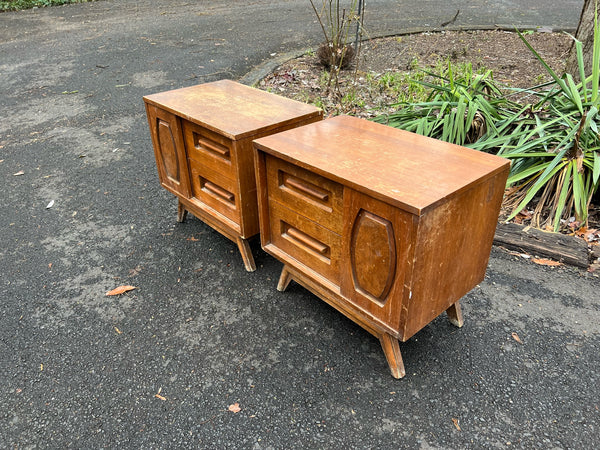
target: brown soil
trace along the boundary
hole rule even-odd
[[[458,32],[454,31],[416,34],[378,39],[365,42],[360,50],[358,61],[351,69],[342,71],[340,77],[340,92],[344,95],[350,91],[354,100],[341,102],[334,96],[325,94],[324,69],[316,56],[309,54],[285,63],[261,81],[259,87],[270,90],[284,96],[306,102],[315,103],[324,108],[326,114],[350,113],[364,117],[369,117],[387,111],[386,106],[397,101],[397,95],[375,85],[373,81],[390,72],[412,72],[422,69],[430,69],[449,60],[454,63],[470,62],[475,70],[485,67],[492,70],[494,79],[501,84],[524,88],[533,86],[549,79],[541,65],[515,32],[495,30],[489,31]],[[530,43],[555,71],[561,73],[572,41],[568,35],[561,33],[538,33],[525,36]]]
[[[440,64],[470,62],[475,70],[482,68],[492,69],[494,80],[505,87],[522,88],[531,87],[551,79],[546,70],[522,41],[516,33],[499,30],[483,31],[461,32],[454,31],[416,34],[376,39],[363,43],[357,64],[340,74],[340,94],[347,97],[343,100],[332,94],[326,95],[326,72],[314,54],[306,54],[283,64],[261,81],[258,87],[296,100],[316,104],[324,109],[326,115],[349,114],[367,118],[394,110],[390,105],[397,101],[399,95],[372,82],[391,72],[415,73],[419,69],[430,69]],[[566,58],[571,46],[572,38],[564,33],[538,32],[524,36],[527,40],[556,73],[562,74]],[[600,209],[592,207],[590,211],[589,229],[600,230]],[[528,225],[527,218],[518,216],[516,220]],[[600,240],[600,232],[591,238]]]

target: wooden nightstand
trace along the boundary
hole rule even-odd
[[[355,118],[342,116],[256,140],[255,149],[262,247],[269,253],[284,263],[278,287],[282,292],[293,279],[379,338],[393,376],[400,379],[405,373],[398,342],[407,340],[444,311],[457,327],[463,324],[459,300],[484,278],[510,163],[505,159]]]
[[[255,271],[255,264],[247,239],[259,233],[255,177],[251,140],[323,119],[322,111],[314,107],[227,80],[214,82],[150,95],[144,98],[161,185],[178,197],[178,222],[184,221],[188,211],[224,235],[236,242],[247,270]]]

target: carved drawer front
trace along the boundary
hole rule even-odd
[[[192,181],[192,196],[204,203],[233,221],[239,224],[239,214],[238,202],[239,202],[236,182],[216,171],[199,163],[190,158],[190,173]]]
[[[342,214],[343,204],[343,189],[341,185],[330,180],[279,159],[267,156],[266,162],[269,197],[296,211],[338,234],[342,234],[343,226]]]
[[[183,121],[184,139],[188,157],[193,159],[205,166],[211,169],[229,177],[234,177],[235,167],[232,145],[230,140],[216,133],[190,122]]]
[[[270,226],[271,238],[274,245],[289,255],[317,272],[339,286],[341,239],[340,235],[333,232],[282,205],[276,201],[270,200],[269,205]]]

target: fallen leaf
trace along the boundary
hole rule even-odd
[[[228,407],[228,410],[234,413],[237,413],[241,411],[241,409],[238,403],[236,402]]]
[[[106,296],[113,296],[120,295],[124,293],[138,288],[133,286],[128,285],[124,285],[116,288],[106,293]]]
[[[458,431],[461,431],[461,429],[459,425],[459,420],[455,418],[452,418],[452,420],[454,424],[454,425]]]
[[[560,266],[563,264],[562,263],[555,261],[547,259],[543,259],[533,258],[532,261],[537,264],[539,265],[550,266]]]
[[[155,397],[163,401],[164,401],[168,400],[164,397],[158,394],[155,394]]]
[[[519,343],[519,344],[523,344],[523,343],[520,338],[516,332],[513,332],[511,335],[513,339]]]
[[[12,175],[16,176],[19,176],[24,175],[24,171],[20,170],[22,171],[17,172]]]

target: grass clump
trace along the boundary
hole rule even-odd
[[[43,7],[52,6],[75,3],[83,3],[95,0],[14,0],[12,1],[0,1],[0,12],[7,11],[14,11],[34,8],[35,7]]]

